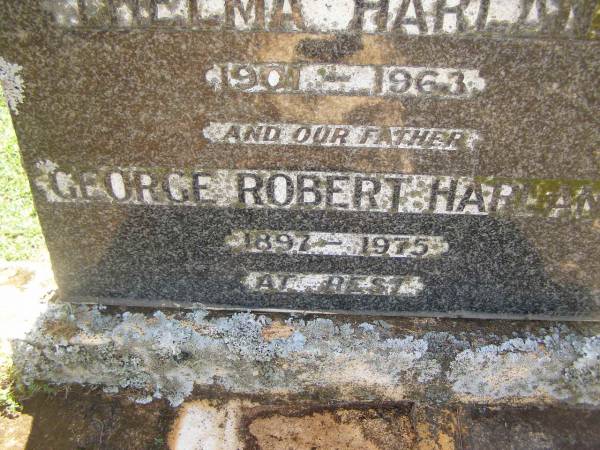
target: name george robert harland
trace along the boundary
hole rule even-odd
[[[334,0],[317,2],[305,0],[48,0],[43,3],[57,25],[70,28],[123,29],[153,26],[170,26],[203,30],[257,31],[286,32],[290,31],[315,33],[346,32],[385,33],[420,35],[441,34],[495,34],[519,36],[558,36],[583,39],[588,36],[595,4],[594,0]]]
[[[507,215],[583,220],[600,218],[600,182],[585,180],[502,179],[403,174],[368,174],[364,173],[217,169],[213,170],[176,170],[163,168],[143,169],[135,167],[105,168],[86,170],[63,170],[50,160],[37,163],[34,184],[50,203],[64,203],[83,204],[87,203],[158,206],[237,208],[258,208],[308,210],[360,211],[381,213]]]

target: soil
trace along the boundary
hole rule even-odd
[[[489,448],[521,450],[564,449],[600,449],[600,416],[596,410],[562,408],[558,407],[513,406],[493,407],[478,405],[433,406],[402,404],[324,404],[256,402],[247,401],[246,406],[241,407],[238,425],[220,431],[234,434],[238,449],[253,450],[333,450],[338,449],[391,450],[409,448],[417,450],[465,450]],[[126,394],[106,395],[101,392],[74,388],[54,395],[39,394],[24,403],[23,413],[14,418],[0,417],[0,450],[51,450],[124,449],[157,450],[166,449],[169,441],[185,408],[173,409],[165,401],[155,401],[146,405],[135,404]],[[226,397],[202,403],[209,409],[222,412],[221,423],[193,422],[186,428],[199,436],[211,436],[219,433],[197,433],[197,427],[222,427],[229,420]],[[175,439],[173,448],[179,450],[210,448],[204,440]],[[211,416],[200,414],[199,418]]]
[[[147,405],[137,405],[125,396],[117,395],[109,396],[99,392],[91,392],[77,389],[52,395],[38,395],[24,402],[22,413],[13,418],[0,417],[0,449],[54,450],[73,449],[82,450],[111,449],[153,450],[166,449],[166,437],[176,412],[165,402],[153,402]]]

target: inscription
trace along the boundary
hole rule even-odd
[[[248,93],[313,94],[314,95],[357,95],[390,97],[417,96],[449,98],[468,98],[485,89],[485,80],[479,77],[479,71],[470,69],[372,65],[314,64],[258,63],[251,64],[239,63],[225,63],[212,66],[205,75],[207,82],[217,91],[227,88]]]
[[[234,252],[258,253],[295,254],[345,256],[383,257],[406,258],[420,258],[435,257],[447,252],[449,247],[447,242],[440,236],[426,236],[404,235],[338,233],[290,231],[258,230],[236,230],[226,239],[226,243]]]
[[[247,124],[241,123],[219,123],[211,122],[203,131],[205,138],[214,143],[231,144],[275,145],[296,145],[326,147],[400,149],[446,151],[455,151],[459,149],[473,150],[475,141],[479,139],[479,134],[473,130],[430,128],[363,126],[320,124],[294,124],[272,123]]]
[[[499,215],[580,220],[600,218],[600,182],[587,180],[516,179],[487,177],[464,177],[400,174],[373,174],[346,172],[312,172],[308,171],[167,169],[157,167],[150,169],[120,167],[83,170],[74,169],[66,170],[49,161],[43,161],[36,164],[34,184],[48,202],[83,204],[88,203],[166,205],[189,207],[255,208],[354,211],[400,214],[458,214]]]
[[[326,1],[301,0],[47,0],[42,3],[58,26],[71,28],[124,29],[150,27],[180,27],[204,30],[221,30],[326,33],[347,32],[385,33],[416,35],[467,35],[472,34],[526,36],[551,36],[584,39],[590,35],[591,20],[595,2],[583,0],[333,0]]]
[[[251,272],[241,281],[249,291],[265,293],[296,293],[330,295],[365,295],[388,296],[415,296],[423,290],[423,285],[420,278],[415,276],[384,276],[313,273],[307,274],[303,273]]]

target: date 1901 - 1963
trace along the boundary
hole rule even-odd
[[[472,97],[476,92],[485,90],[485,82],[479,75],[477,70],[468,69],[374,65],[258,63],[224,63],[215,65],[206,73],[206,80],[217,91],[226,88],[249,93],[272,93],[291,94],[298,93],[316,95],[358,95],[392,97],[409,96],[437,97],[462,99]]]

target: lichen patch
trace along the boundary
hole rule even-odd
[[[484,402],[549,401],[583,405],[600,405],[600,335],[583,335],[563,325],[539,330],[534,334],[526,329],[509,339],[484,330],[473,330],[454,334],[446,331],[414,331],[377,322],[359,324],[336,318],[319,317],[309,320],[295,317],[279,320],[246,312],[212,317],[204,310],[168,312],[158,311],[151,315],[134,312],[114,313],[98,307],[55,304],[49,307],[36,329],[25,338],[14,342],[15,359],[26,382],[30,380],[97,385],[111,392],[125,390],[138,392],[132,397],[144,400],[166,398],[174,408],[191,397],[195,387],[223,389],[233,393],[252,395],[274,394],[301,395],[316,391],[336,393],[335,397],[351,400],[375,397],[390,401],[448,400]]]
[[[19,115],[18,107],[24,100],[24,92],[25,84],[21,74],[23,68],[17,64],[8,62],[4,58],[0,57],[0,81],[8,106],[15,115]]]

